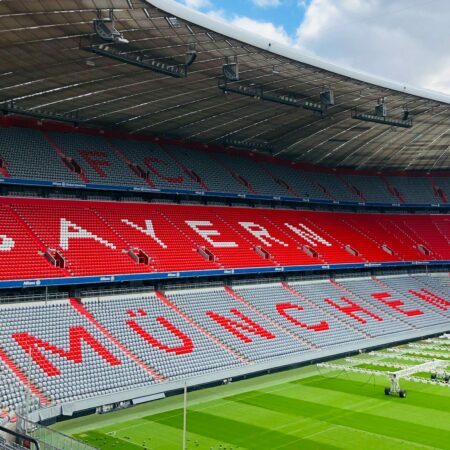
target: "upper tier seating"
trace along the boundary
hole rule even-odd
[[[447,284],[449,276],[441,273],[438,278],[425,275],[333,280],[273,282],[262,284],[192,288],[171,288],[164,292],[156,291],[119,295],[110,295],[42,302],[0,303],[0,409],[19,409],[28,385],[31,389],[33,408],[97,397],[98,405],[104,404],[101,396],[161,384],[161,391],[167,390],[166,382],[210,374],[216,380],[227,378],[229,370],[240,368],[251,370],[257,363],[264,363],[266,368],[320,358],[324,351],[334,354],[354,351],[384,342],[394,342],[407,336],[416,337],[435,332],[437,325],[445,331],[450,315],[450,289]]]
[[[310,265],[415,261],[450,260],[450,219],[445,215],[410,215],[342,213],[205,206],[135,203],[89,202],[65,200],[45,200],[7,197],[0,200],[0,280],[12,280],[103,275],[138,274],[179,271],[296,266]],[[64,261],[63,267],[55,267],[45,257],[46,252],[57,256]]]
[[[142,141],[135,141],[123,139],[111,139],[111,143],[125,155],[128,160],[141,168],[144,172],[150,182],[154,187],[170,189],[198,190],[200,186],[191,176],[164,151],[162,147],[155,143]]]
[[[143,180],[136,176],[103,137],[78,134],[49,132],[48,137],[66,157],[73,158],[82,169],[87,182],[95,184],[111,184],[123,186],[138,185],[144,185]]]
[[[0,158],[6,162],[8,171],[13,178],[18,178],[30,180],[61,181],[65,181],[69,183],[79,183],[80,179],[77,174],[69,171],[55,149],[47,139],[45,134],[36,130],[24,128],[4,128],[0,127]]]
[[[401,195],[405,203],[432,204],[440,203],[440,199],[434,195],[431,186],[430,180],[423,177],[413,177],[401,176],[393,177],[391,176],[386,178],[391,185],[395,186]]]
[[[310,177],[308,177],[308,172],[299,170],[289,165],[283,165],[271,164],[265,161],[261,162],[261,163],[267,172],[271,173],[275,180],[279,180],[281,184],[286,184],[290,191],[284,196],[297,197],[308,199],[326,199],[331,200],[324,193],[320,187],[311,180],[315,177],[312,173]]]
[[[248,190],[250,193],[277,196],[293,196],[289,192],[287,188],[282,186],[276,182],[268,170],[264,170],[258,161],[245,158],[239,158],[218,152],[211,155],[236,176],[240,176],[244,183],[248,184]]]
[[[179,164],[187,170],[191,172],[193,176],[199,177],[198,185],[196,189],[200,189],[208,191],[240,193],[246,194],[250,191],[237,180],[222,166],[207,153],[199,150],[185,148],[178,146],[167,145],[165,148]]]
[[[342,177],[349,186],[357,189],[361,194],[362,198],[361,200],[366,202],[383,203],[391,203],[398,202],[398,199],[391,194],[385,184],[380,177],[359,175],[343,175]]]
[[[337,175],[318,172],[314,173],[309,173],[309,177],[312,182],[324,191],[326,197],[336,200],[356,202],[361,202],[362,200],[359,196],[348,187],[343,182]]]
[[[0,177],[49,181],[68,184],[85,183],[128,187],[217,192],[224,193],[263,195],[314,200],[388,203],[445,204],[450,190],[450,183],[446,176],[388,176],[341,173],[319,168],[312,170],[275,158],[264,158],[254,154],[202,150],[161,142],[154,142],[147,138],[120,138],[97,134],[45,131],[23,128],[0,128]]]

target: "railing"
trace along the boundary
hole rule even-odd
[[[40,446],[37,440],[31,437],[26,435],[9,429],[4,427],[0,426],[0,432],[5,433],[3,434],[8,434],[16,438],[20,439],[23,443],[27,442],[31,444],[34,444],[34,448],[37,450],[43,450],[43,447]],[[29,445],[25,448],[31,448]]]
[[[26,434],[38,442],[39,448],[42,450],[99,450],[99,448],[80,441],[44,426],[38,423],[32,422],[22,417],[18,417],[18,425],[19,429],[26,431]]]
[[[23,301],[25,302],[44,301],[51,301],[64,299],[68,298],[68,292],[59,292],[57,293],[47,293],[49,294],[42,293],[38,293],[30,295],[4,295],[0,296],[0,303],[15,303]]]

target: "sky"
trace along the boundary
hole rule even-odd
[[[336,64],[407,84],[450,94],[450,0],[176,0],[187,6],[233,25],[264,36],[298,49],[302,53],[318,57]]]

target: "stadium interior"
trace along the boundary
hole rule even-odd
[[[169,0],[5,0],[0,2],[0,369],[0,449],[46,448],[91,448],[68,443],[53,447],[33,430],[68,418],[127,408],[182,392],[186,386],[197,389],[330,360],[450,333],[450,97],[336,67],[251,34],[235,30]]]

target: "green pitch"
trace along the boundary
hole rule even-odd
[[[409,392],[406,399],[384,396],[383,389],[387,384],[386,377],[344,372],[328,371],[311,366],[304,368],[235,383],[210,389],[192,392],[188,395],[187,436],[187,449],[262,449],[323,450],[346,449],[359,450],[406,449],[450,449],[450,388],[405,381],[401,385]],[[111,414],[87,417],[59,424],[54,428],[105,450],[158,450],[181,449],[182,435],[182,396],[177,396]]]

